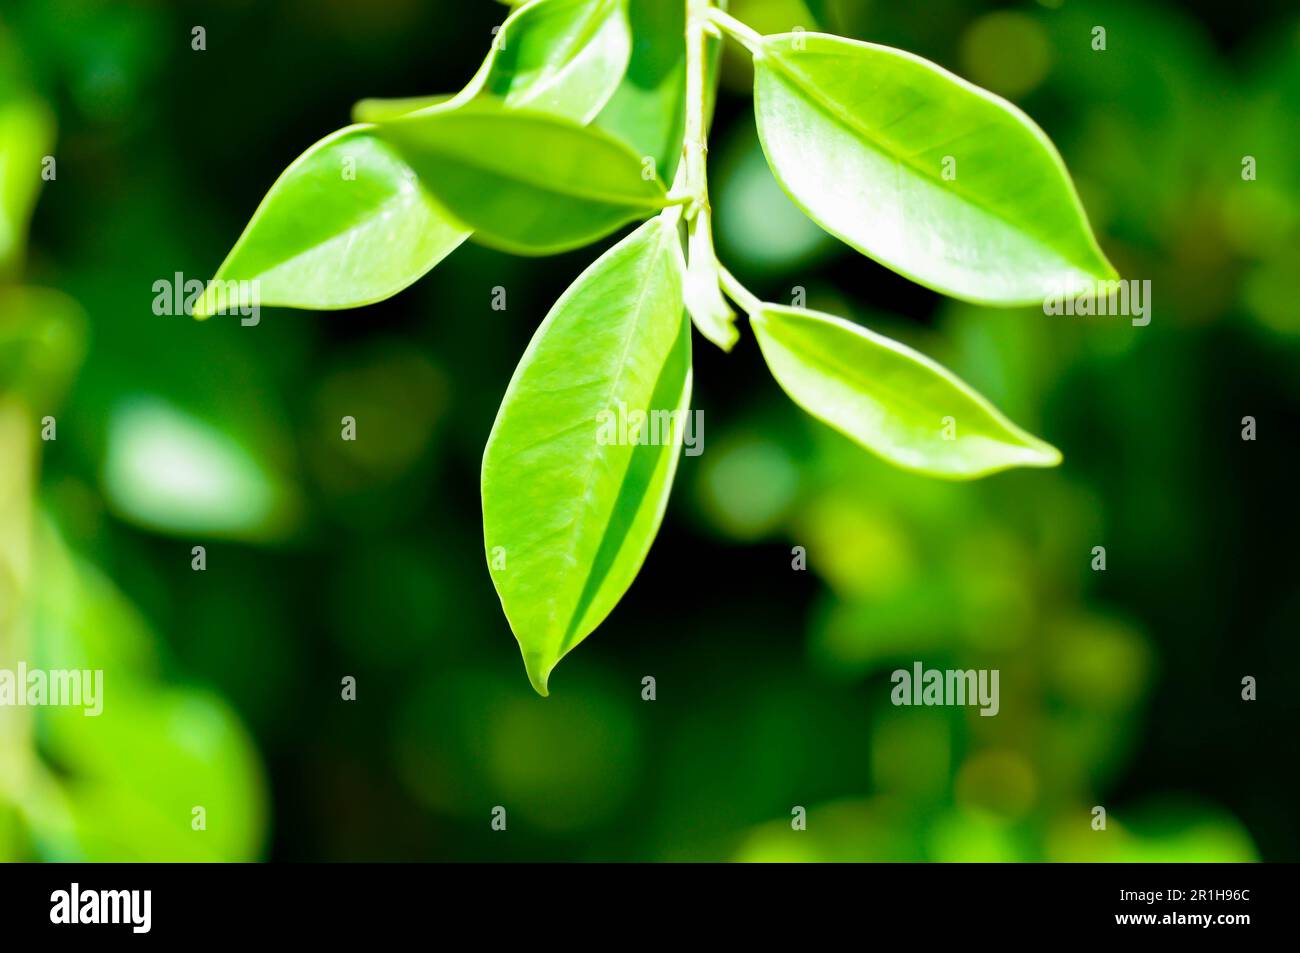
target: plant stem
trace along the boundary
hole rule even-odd
[[[706,63],[709,37],[717,34],[709,18],[712,0],[686,0],[686,109],[683,140],[684,154],[679,173],[684,191],[693,198],[686,212],[687,228],[687,265],[684,288],[686,308],[700,333],[725,351],[731,350],[737,337],[733,312],[721,290],[712,232],[711,210],[707,179],[707,121],[709,92]]]
[[[669,201],[658,216],[666,222],[673,228],[678,228],[684,213],[693,203],[693,199],[685,189],[685,171],[684,164],[680,163],[669,195]]]
[[[698,214],[708,214],[705,120],[707,89],[705,56],[706,42],[706,29],[709,22],[710,0],[686,0],[686,109],[684,135],[684,161],[686,169],[686,189],[694,198],[696,205],[687,216],[692,219]]]
[[[762,35],[747,25],[718,8],[711,8],[708,12],[710,20],[752,53],[756,55],[761,51]]]

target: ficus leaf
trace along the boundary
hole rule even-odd
[[[908,52],[823,34],[801,33],[766,36],[755,44],[755,105],[759,134],[770,165],[786,192],[821,226],[871,258],[928,287],[973,302],[998,305],[1032,304],[1051,294],[1073,293],[1116,275],[1095,241],[1063,161],[1042,130],[1015,106]]]
[[[1044,467],[1060,463],[1060,452],[1008,421],[993,405],[941,365],[903,345],[842,319],[808,310],[766,304],[751,314],[752,327],[771,371],[784,390],[799,406],[871,451],[900,467],[936,476],[957,479],[975,478],[1015,466]]]
[[[453,110],[413,115],[379,125],[380,133],[400,150],[438,200],[485,244],[520,254],[548,254],[576,248],[603,237],[626,223],[646,217],[667,205],[666,191],[656,178],[644,176],[641,159],[628,147],[600,130],[585,128],[571,121],[544,114],[505,109],[498,103],[483,100]]]
[[[386,121],[435,107],[449,106],[457,98],[457,94],[437,94],[433,95],[399,98],[369,98],[358,101],[352,108],[352,117],[355,124],[372,124]]]
[[[628,65],[632,42],[627,17],[627,0],[537,0],[512,12],[494,35],[490,52],[466,88],[454,97],[438,96],[392,100],[370,99],[357,103],[352,113],[356,122],[380,122],[413,112],[455,107],[482,95],[500,99],[506,106],[560,115],[586,124],[602,110],[621,82]]]
[[[396,150],[373,133],[372,127],[354,126],[336,132],[314,145],[288,168],[270,190],[194,310],[194,317],[205,318],[219,309],[233,310],[256,290],[260,304],[322,309],[349,308],[385,299],[413,283],[468,238],[468,230],[451,219],[429,195]]]
[[[469,237],[469,230],[433,201],[392,147],[376,138],[366,124],[338,131],[306,151],[277,181],[194,310],[196,318],[246,303],[253,288],[226,285],[231,281],[258,282],[259,304],[328,309],[355,307],[387,298],[417,280]],[[461,94],[396,100],[363,100],[353,110],[359,122],[369,123],[454,109],[477,96],[497,97],[505,106],[549,111],[585,123],[600,111],[619,84],[628,60],[630,43],[624,0],[539,0],[512,13],[501,28],[481,69]]]
[[[660,0],[629,0],[628,12],[633,45],[625,74],[609,102],[595,120],[596,124],[629,144],[641,154],[654,158],[659,177],[666,182],[672,182],[681,155],[685,109],[685,4]]]
[[[501,99],[508,107],[535,110],[567,117],[584,124],[596,116],[616,90],[627,68],[632,41],[627,20],[627,0],[541,0],[515,11],[503,25],[494,44],[491,63],[481,93]]]
[[[661,522],[675,471],[691,392],[690,324],[684,318],[677,228],[663,216],[642,225],[588,268],[555,305],[536,332],[510,383],[485,449],[482,471],[484,538],[490,572],[535,689],[545,696],[551,669],[606,617],[636,576]]]

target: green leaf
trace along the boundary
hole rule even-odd
[[[340,130],[316,144],[291,165],[270,190],[202,298],[193,306],[194,317],[205,318],[220,308],[228,312],[248,303],[322,309],[350,308],[386,299],[419,279],[468,237],[469,231],[449,217],[421,186],[414,172],[390,145],[375,135],[371,127],[355,126]]]
[[[517,10],[508,17],[497,37],[481,93],[501,99],[507,107],[534,110],[567,117],[585,125],[599,113],[619,85],[629,62],[631,41],[626,12],[627,0],[541,0]]]
[[[759,132],[768,161],[785,191],[823,228],[887,267],[940,292],[983,304],[1020,305],[1041,302],[1048,294],[1073,293],[1117,276],[1096,243],[1063,161],[1042,130],[1013,105],[910,53],[822,34],[770,35],[755,43],[755,105]]]
[[[352,117],[355,124],[372,124],[387,121],[435,107],[449,106],[457,98],[457,94],[437,94],[435,95],[400,98],[369,98],[358,101],[352,108]]]
[[[197,318],[255,303],[324,309],[350,308],[386,299],[419,279],[469,237],[469,230],[429,197],[405,162],[365,124],[338,131],[311,148],[278,179],[193,313]],[[502,26],[482,67],[460,95],[391,100],[363,100],[354,107],[354,116],[363,124],[454,111],[480,96],[505,106],[548,112],[586,123],[601,110],[622,79],[631,50],[624,0],[539,0],[513,12]],[[258,283],[237,286],[226,282]]]
[[[86,718],[81,711],[49,707],[40,712],[43,742],[62,771],[73,776],[64,783],[64,798],[43,794],[40,805],[26,804],[43,858],[60,861],[153,862],[218,862],[258,860],[265,828],[265,782],[252,740],[234,711],[218,696],[206,691],[172,687],[149,693],[110,694],[100,717]],[[190,826],[196,804],[204,808],[210,828],[197,833]]]
[[[601,111],[620,84],[629,61],[631,41],[626,11],[627,0],[538,0],[511,13],[494,36],[488,57],[465,89],[455,97],[440,96],[390,100],[363,100],[354,107],[353,115],[356,122],[382,122],[417,111],[451,109],[482,95],[500,99],[506,106],[560,115],[586,125]]]
[[[633,45],[626,72],[608,104],[595,120],[597,125],[631,145],[638,153],[654,158],[659,177],[666,182],[672,181],[681,156],[685,107],[685,3],[656,0],[630,0],[628,12]]]
[[[52,146],[54,135],[54,119],[42,102],[26,97],[0,101],[0,267],[20,259],[24,249],[28,223],[42,180],[42,161]]]
[[[1017,466],[1042,467],[1055,466],[1062,460],[1059,451],[1015,426],[979,394],[939,364],[901,344],[842,319],[812,311],[766,304],[751,315],[751,324],[770,369],[784,390],[805,410],[884,459],[906,469],[946,478],[969,479]]]
[[[662,520],[676,467],[691,390],[690,324],[683,316],[679,242],[674,224],[657,217],[641,226],[587,269],[554,306],[534,336],[509,385],[484,454],[482,478],[485,547],[491,574],[535,689],[545,696],[550,670],[606,617],[634,579]],[[622,439],[639,432],[645,443]]]
[[[644,176],[641,159],[627,146],[603,132],[558,117],[506,109],[492,102],[475,102],[454,110],[404,117],[378,126],[382,135],[399,148],[427,186],[452,215],[474,230],[477,241],[518,254],[546,254],[568,250],[593,242],[629,222],[649,216],[668,204],[665,190],[657,178]]]
[[[34,711],[40,745],[26,783],[16,792],[38,856],[47,860],[128,861],[140,860],[241,861],[258,859],[265,830],[265,778],[246,728],[225,702],[208,692],[161,682],[162,654],[157,636],[109,578],[68,549],[56,530],[46,524],[38,537],[39,584],[35,586],[32,616],[32,667],[105,672],[91,706],[46,706]],[[212,823],[199,835],[190,827],[194,805],[203,805]],[[98,715],[86,716],[86,708],[99,708]]]

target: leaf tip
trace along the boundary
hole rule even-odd
[[[1093,261],[1091,267],[1087,269],[1087,278],[1098,281],[1115,281],[1120,279],[1120,273],[1101,246],[1094,235],[1091,239]]]
[[[1050,468],[1058,466],[1063,462],[1063,455],[1058,448],[1042,440],[1035,438],[1029,449],[1031,453],[1025,465],[1042,468]]]
[[[1025,433],[1016,448],[1005,447],[1006,452],[993,459],[987,459],[977,464],[960,466],[946,471],[926,470],[916,470],[927,475],[960,482],[978,480],[1019,468],[1042,469],[1055,468],[1064,462],[1063,454],[1056,447]]]
[[[524,660],[529,680],[534,690],[542,697],[548,697],[549,693],[548,683],[550,674],[558,660],[552,661],[538,653],[525,653]]]
[[[191,309],[191,317],[198,321],[206,321],[213,313],[210,289],[205,289],[204,293],[196,300]]]

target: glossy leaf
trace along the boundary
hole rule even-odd
[[[627,0],[540,0],[514,12],[500,30],[482,92],[500,99],[509,107],[535,110],[568,117],[585,124],[597,115],[616,90],[629,62],[631,42],[626,12]]]
[[[457,94],[437,94],[435,95],[398,98],[368,98],[357,102],[352,109],[353,122],[360,124],[372,124],[387,121],[436,107],[452,106],[457,98]]]
[[[627,146],[600,131],[549,115],[505,109],[499,105],[482,101],[453,110],[405,117],[379,126],[382,135],[398,148],[448,211],[476,233],[475,238],[499,249],[524,254],[545,254],[581,247],[630,222],[651,215],[667,204],[666,192],[658,179],[645,177],[641,160]]]
[[[822,227],[880,263],[935,290],[979,303],[1009,305],[1036,303],[1051,294],[1076,292],[1116,275],[1096,243],[1063,161],[1042,130],[1013,105],[910,53],[827,35],[802,33],[764,37],[755,45],[755,106],[760,136],[769,163],[786,192]]]
[[[371,127],[353,126],[335,133],[315,145],[291,165],[271,189],[202,298],[194,306],[194,317],[207,317],[219,308],[230,312],[257,293],[258,304],[323,309],[351,308],[385,299],[415,282],[468,237],[468,230],[452,220],[419,183],[415,173],[390,145],[375,135]],[[234,289],[225,282],[241,282]]]
[[[1016,466],[1045,467],[1060,463],[1059,451],[1015,426],[979,394],[939,364],[901,344],[842,319],[807,310],[765,304],[751,316],[752,327],[771,371],[789,396],[805,410],[868,449],[898,466],[936,476],[958,479],[974,478]]]
[[[662,217],[650,220],[596,261],[557,302],[534,336],[509,385],[484,454],[482,480],[485,545],[493,580],[537,691],[545,696],[550,670],[606,617],[634,579],[662,520],[676,466],[691,389],[690,324],[684,319],[677,229]]]
[[[436,96],[411,99],[363,100],[353,108],[356,122],[382,122],[413,112],[436,111],[461,105],[479,96],[495,97],[511,108],[527,109],[563,116],[585,124],[598,115],[620,84],[628,64],[632,43],[626,14],[627,0],[538,0],[511,13],[494,36],[488,57],[465,89],[455,97]]]
[[[681,156],[685,107],[685,4],[660,0],[629,0],[628,14],[631,28],[632,50],[626,72],[608,104],[595,120],[596,124],[629,144],[640,154],[654,158],[659,177],[666,182],[672,181]]]
[[[54,134],[54,120],[46,107],[38,101],[27,97],[0,100],[0,267],[19,258],[23,252],[28,222],[42,181],[42,162],[52,146]]]

